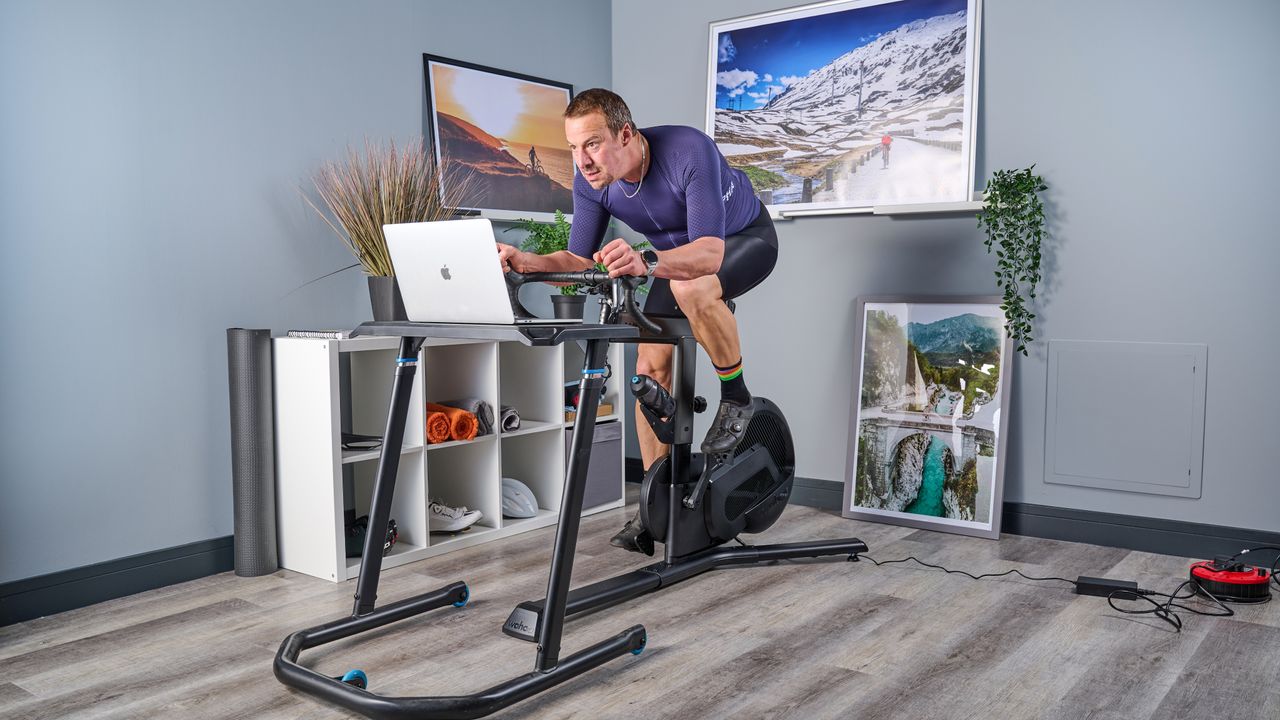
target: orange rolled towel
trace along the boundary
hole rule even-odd
[[[436,412],[428,410],[426,417],[426,443],[431,444],[444,442],[450,439],[450,424],[449,419],[444,412]]]
[[[474,414],[458,408],[432,403],[427,403],[427,409],[429,413],[441,413],[447,418],[449,425],[449,437],[453,440],[471,440],[475,438],[478,430],[478,422]]]

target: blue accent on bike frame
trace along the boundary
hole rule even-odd
[[[412,363],[416,364],[417,360],[416,356],[411,358],[397,358],[396,362],[399,364]]]
[[[469,599],[469,588],[464,587],[462,594],[462,598],[460,601],[453,603],[454,607],[460,608],[464,606],[468,603]]]
[[[584,376],[595,375],[604,375],[607,369],[601,368],[599,369],[586,369],[582,372]]]
[[[353,669],[343,675],[341,682],[346,683],[354,679],[361,679],[367,687],[367,676],[361,669]]]

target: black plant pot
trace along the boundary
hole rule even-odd
[[[571,295],[555,294],[551,296],[553,308],[553,314],[556,319],[581,319],[583,316],[586,297],[579,295]]]
[[[394,277],[378,276],[369,276],[367,279],[374,321],[407,321],[407,315],[399,289],[398,283]]]

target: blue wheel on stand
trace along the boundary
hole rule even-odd
[[[353,669],[344,674],[340,679],[341,682],[358,688],[363,690],[367,689],[368,681],[367,675],[361,669]]]

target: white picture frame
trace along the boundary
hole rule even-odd
[[[804,213],[871,212],[874,207],[967,203],[973,201],[981,0],[838,0],[710,23],[705,128],[730,163],[748,173],[758,196],[773,212]]]
[[[998,296],[929,297],[869,296],[857,299],[855,346],[856,365],[842,516],[996,539],[1000,532],[1013,351]]]

